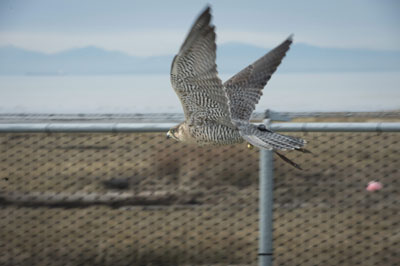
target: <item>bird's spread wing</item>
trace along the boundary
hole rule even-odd
[[[276,70],[289,48],[292,42],[292,36],[291,36],[281,44],[253,63],[241,71],[224,83],[230,106],[231,116],[234,121],[240,120],[241,121],[248,121],[258,102],[262,94],[262,90],[267,83],[271,76]]]
[[[224,90],[223,85],[217,74],[216,63],[216,48],[214,26],[210,25],[211,16],[209,6],[199,17],[194,24],[180,49],[179,53],[175,57],[172,63],[171,70],[171,83],[182,104],[186,120],[189,124],[196,125],[201,125],[210,121],[233,127],[230,116],[230,110],[227,97]]]

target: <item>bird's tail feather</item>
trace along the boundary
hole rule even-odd
[[[282,154],[277,151],[281,150],[283,151],[288,150],[296,150],[305,153],[312,153],[308,150],[303,148],[306,143],[306,141],[300,138],[278,134],[269,130],[264,127],[249,125],[246,129],[241,131],[242,136],[246,141],[255,146],[262,149],[273,150],[282,160],[296,168],[302,170],[300,166]]]
[[[304,152],[309,152],[302,148],[306,143],[305,140],[295,137],[282,135],[271,131],[256,131],[249,135],[242,134],[242,137],[248,142],[253,145],[262,149],[273,150],[283,150],[281,151],[290,150],[298,150]]]
[[[300,170],[304,170],[301,167],[301,166],[289,159],[287,157],[276,151],[275,152],[279,157],[280,158],[287,163]]]

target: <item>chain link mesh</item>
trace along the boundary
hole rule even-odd
[[[219,147],[193,147],[165,139],[165,134],[153,133],[120,133],[116,134],[94,133],[36,133],[0,134],[0,265],[249,265],[257,265],[258,241],[258,176],[259,154],[256,149],[248,150],[245,144]],[[290,153],[286,155],[298,163],[306,170],[299,171],[279,160],[275,159],[274,222],[274,265],[400,265],[400,260],[397,253],[399,244],[399,165],[400,139],[397,133],[299,133],[291,134],[307,139],[312,154]],[[385,184],[381,191],[368,192],[364,189],[368,182],[375,179]]]
[[[306,170],[297,171],[276,160],[275,182],[274,231],[275,265],[400,265],[398,251],[400,236],[399,225],[400,221],[399,210],[399,173],[400,137],[398,133],[311,133],[302,136],[310,142],[308,148],[315,154],[301,156],[295,158]],[[370,192],[366,191],[366,185],[373,180],[382,181],[384,188],[380,191]]]

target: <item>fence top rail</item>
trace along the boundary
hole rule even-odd
[[[333,123],[312,122],[308,123],[277,123],[271,124],[271,129],[275,131],[286,132],[400,132],[400,122],[363,122],[353,123],[355,122],[347,123],[346,122],[340,123],[335,122]]]
[[[25,133],[29,132],[44,133],[70,133],[74,132],[101,133],[134,132],[167,132],[171,127],[175,126],[175,123],[0,123],[0,133]],[[367,123],[273,123],[269,126],[273,131],[282,132],[400,132],[400,122],[369,122]]]

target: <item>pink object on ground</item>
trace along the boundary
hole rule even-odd
[[[370,182],[369,182],[367,187],[366,188],[367,191],[377,191],[381,189],[382,189],[383,186],[382,183],[376,181],[372,181]]]

